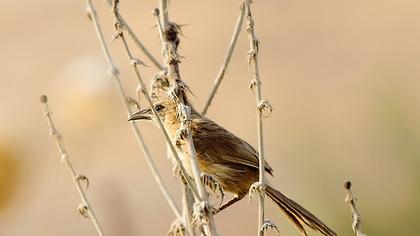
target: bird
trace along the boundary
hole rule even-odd
[[[222,188],[226,192],[232,193],[234,197],[218,209],[218,211],[225,209],[246,196],[252,184],[259,181],[259,154],[250,144],[245,141],[195,110],[189,102],[188,105],[191,110],[191,115],[189,124],[189,128],[192,136],[200,169],[204,174],[209,176],[217,182]],[[292,200],[269,184],[265,188],[266,194],[281,209],[284,214],[298,230],[302,235],[307,236],[304,225],[327,236],[336,236],[337,234],[325,224],[315,216],[296,202]],[[163,123],[172,141],[176,144],[181,161],[188,175],[192,178],[193,174],[187,150],[187,141],[180,140],[178,131],[182,125],[177,108],[177,103],[173,100],[168,98],[154,103],[153,106]],[[135,112],[129,119],[129,121],[142,120],[157,120],[151,107]],[[268,174],[273,175],[273,168],[265,161],[265,170]]]

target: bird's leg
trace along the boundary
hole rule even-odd
[[[213,192],[219,191],[221,195],[221,200],[219,205],[219,209],[222,204],[225,196],[225,194],[223,188],[214,177],[203,172],[201,174],[201,179],[204,185],[209,187],[212,191]]]
[[[234,197],[226,203],[220,207],[219,208],[215,213],[215,214],[220,212],[228,207],[232,205],[243,198],[246,195],[242,195],[240,196],[237,195]]]

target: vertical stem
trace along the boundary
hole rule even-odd
[[[207,208],[209,203],[208,200],[208,195],[201,181],[201,173],[191,132],[189,128],[189,122],[191,118],[191,110],[187,103],[185,92],[187,88],[181,78],[179,71],[179,56],[177,50],[179,42],[178,33],[174,24],[164,26],[159,19],[159,14],[163,14],[167,9],[161,8],[165,5],[160,4],[160,10],[155,9],[154,13],[158,18],[157,23],[162,42],[162,50],[165,63],[170,81],[171,86],[170,90],[173,94],[170,95],[178,105],[178,111],[183,117],[180,121],[182,125],[180,128],[186,130],[187,146],[187,150],[191,164],[193,175],[200,199],[196,199],[196,205],[198,202],[198,206],[203,207],[203,213],[208,223],[202,225],[206,234],[210,236],[217,236],[217,232],[213,215]],[[188,176],[185,177],[188,181]]]
[[[258,144],[259,162],[259,183],[260,187],[259,202],[258,229],[258,236],[264,236],[264,230],[262,229],[265,219],[265,197],[264,188],[266,184],[265,173],[264,143],[263,134],[263,114],[262,114],[264,107],[262,101],[261,83],[259,74],[258,59],[259,42],[256,37],[254,29],[254,22],[250,8],[251,0],[246,0],[245,5],[245,9],[248,23],[247,30],[249,34],[249,42],[250,46],[249,57],[249,62],[252,66],[253,72],[253,78],[251,84],[251,89],[256,88],[257,119]]]
[[[166,0],[159,0],[159,8],[161,13],[160,16],[160,21],[163,27],[163,29],[167,29],[166,28],[169,22],[168,19],[169,19],[168,6],[168,1]]]

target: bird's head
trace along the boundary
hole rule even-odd
[[[165,100],[167,101],[161,101],[154,104],[154,108],[159,116],[164,122],[166,121],[170,121],[176,118],[176,106],[174,102],[170,100]],[[151,108],[147,108],[134,113],[129,119],[129,121],[138,120],[154,120],[155,116],[153,111]]]

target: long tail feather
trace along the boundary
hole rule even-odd
[[[269,197],[281,208],[283,212],[301,233],[302,235],[307,236],[307,234],[303,226],[304,223],[311,228],[318,231],[327,236],[336,236],[337,234],[333,231],[320,220],[315,216],[298,204],[270,186],[267,186],[266,190]]]

